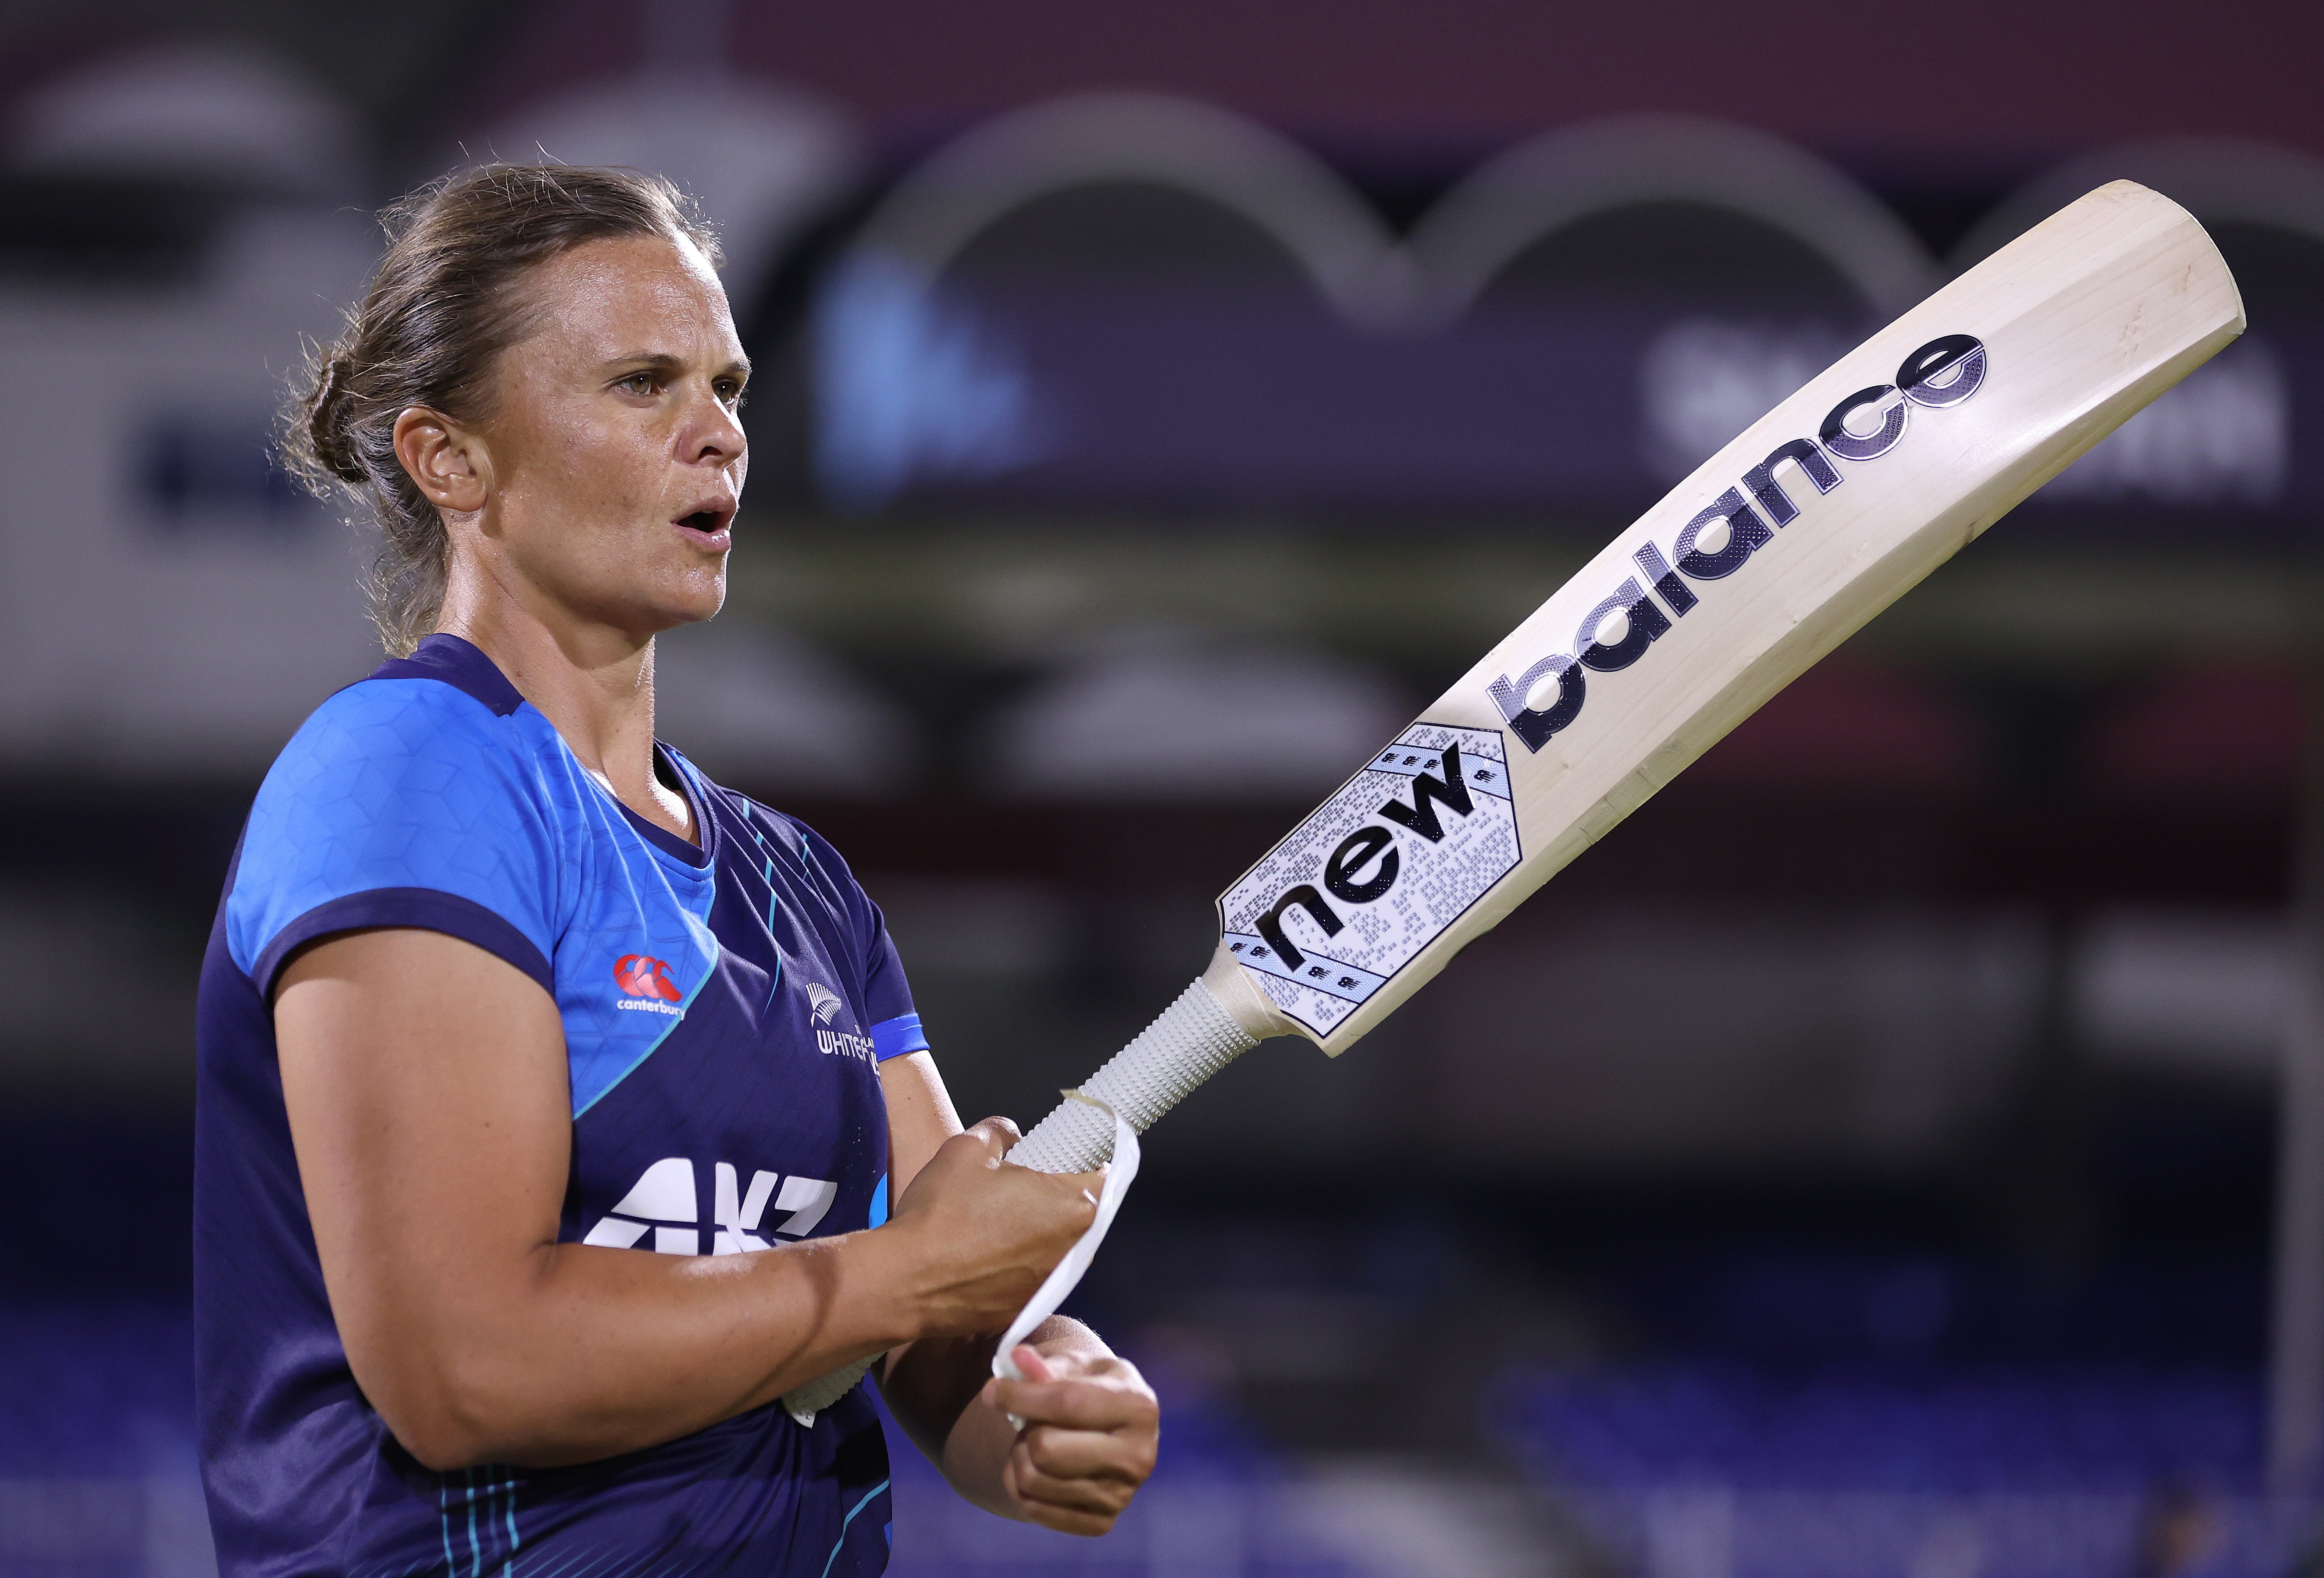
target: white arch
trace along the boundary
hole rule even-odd
[[[475,150],[477,158],[629,167],[663,175],[696,197],[720,234],[725,255],[724,275],[738,317],[747,323],[783,252],[807,226],[853,187],[865,163],[862,136],[853,123],[838,108],[798,90],[734,76],[681,77],[650,69],[630,78],[592,82],[547,101],[521,107],[494,125]]]
[[[369,174],[353,117],[345,106],[267,51],[235,44],[174,42],[134,47],[107,55],[35,88],[20,104],[7,144],[8,161],[20,169],[62,172],[190,178],[324,200],[366,195]]]
[[[1426,322],[1445,323],[1466,310],[1494,276],[1526,249],[1554,231],[1604,210],[1649,202],[1683,202],[1737,212],[1795,237],[1830,262],[1877,309],[1895,313],[1923,299],[1935,282],[1930,258],[1918,240],[1888,208],[1838,169],[1781,139],[1727,123],[1678,116],[1650,116],[1604,121],[1538,135],[1489,161],[1438,201],[1410,240],[1418,276],[1427,282]]]
[[[1233,210],[1277,241],[1331,302],[1355,323],[1383,328],[1400,319],[1410,289],[1402,254],[1372,211],[1335,171],[1296,143],[1239,116],[1202,104],[1156,95],[1106,92],[1069,97],[1010,114],[961,136],[912,171],[881,205],[855,240],[857,248],[884,254],[933,281],[982,232],[1019,207],[1053,192],[1097,182],[1139,181],[1181,189]]]
[[[1960,272],[2086,193],[2115,179],[2132,179],[2175,200],[2205,224],[2238,223],[2271,226],[2324,242],[2324,161],[2276,146],[2236,139],[2189,137],[2135,141],[2110,147],[2044,173],[2019,189],[1984,218],[1946,259],[1950,272]]]

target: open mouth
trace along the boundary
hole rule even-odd
[[[706,534],[716,534],[726,527],[731,517],[728,511],[706,507],[678,518],[674,523],[681,527]]]

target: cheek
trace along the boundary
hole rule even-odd
[[[578,421],[565,434],[558,458],[558,477],[550,484],[590,518],[625,517],[637,503],[651,496],[660,468],[660,448],[639,433]]]
[[[544,578],[603,586],[608,577],[625,583],[637,574],[639,549],[661,528],[660,454],[631,431],[576,420],[547,432],[521,489],[525,503],[508,519],[512,546]]]

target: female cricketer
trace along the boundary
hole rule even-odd
[[[873,1401],[848,1379],[867,1361],[894,1417],[964,1496],[999,1513],[1084,1535],[1108,1528],[1153,1466],[1157,1408],[1138,1372],[1074,1322],[1052,1319],[1018,1355],[1028,1381],[990,1380],[991,1343],[1092,1217],[1093,1177],[1051,1177],[1001,1160],[1015,1132],[999,1118],[961,1132],[881,918],[835,851],[805,826],[714,782],[654,734],[655,634],[718,612],[748,451],[737,414],[749,372],[717,276],[715,238],[666,182],[622,171],[493,166],[448,178],[390,209],[385,259],[294,408],[285,454],[313,481],[357,494],[384,531],[374,593],[389,660],[320,706],[272,765],[239,842],[200,979],[195,1280],[202,1456],[213,1529],[225,1574],[877,1573],[892,1543],[886,1448]]]

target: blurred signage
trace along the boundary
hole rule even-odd
[[[1646,503],[1853,346],[1866,327],[1842,317],[1675,315],[1637,297],[1537,294],[1425,335],[1384,337],[1351,328],[1317,304],[1170,295],[1156,300],[1099,288],[1035,292],[918,285],[902,270],[864,263],[832,291],[818,324],[818,480],[826,496],[846,509],[875,509],[902,501],[1356,507],[1632,505]],[[2042,496],[2052,503],[2276,512],[2292,498],[2298,456],[2324,450],[2301,427],[2290,363],[2312,354],[2294,326],[2232,346],[2064,473]]]
[[[819,328],[818,482],[835,503],[872,509],[903,499],[1007,499],[1079,503],[1539,506],[1650,499],[1807,380],[1855,339],[1845,318],[1672,318],[1647,301],[1617,299],[1528,300],[1422,336],[1383,337],[1351,329],[1319,306],[1253,304],[1227,298],[1139,300],[1098,290],[1067,295],[915,289],[894,270],[863,269],[835,292]]]
[[[972,133],[901,182],[825,276],[810,318],[815,485],[839,508],[1015,506],[1524,512],[1640,508],[1943,277],[1896,216],[1830,166],[1739,129],[1655,121],[1580,130],[1509,152],[1456,185],[1403,237],[1392,235],[1340,176],[1268,134],[1178,105],[1122,97],[1068,102]],[[2260,328],[2059,477],[2041,500],[2053,516],[2207,511],[2258,525],[2294,523],[2308,457],[2324,453],[2303,388],[2324,361],[2311,259],[2246,235],[2268,226],[2241,218],[2219,229]],[[2017,202],[1988,226],[2042,217]],[[2193,196],[2200,174],[2163,181]],[[2076,171],[2072,196],[2101,178]],[[2269,235],[2306,236],[2290,218]]]

